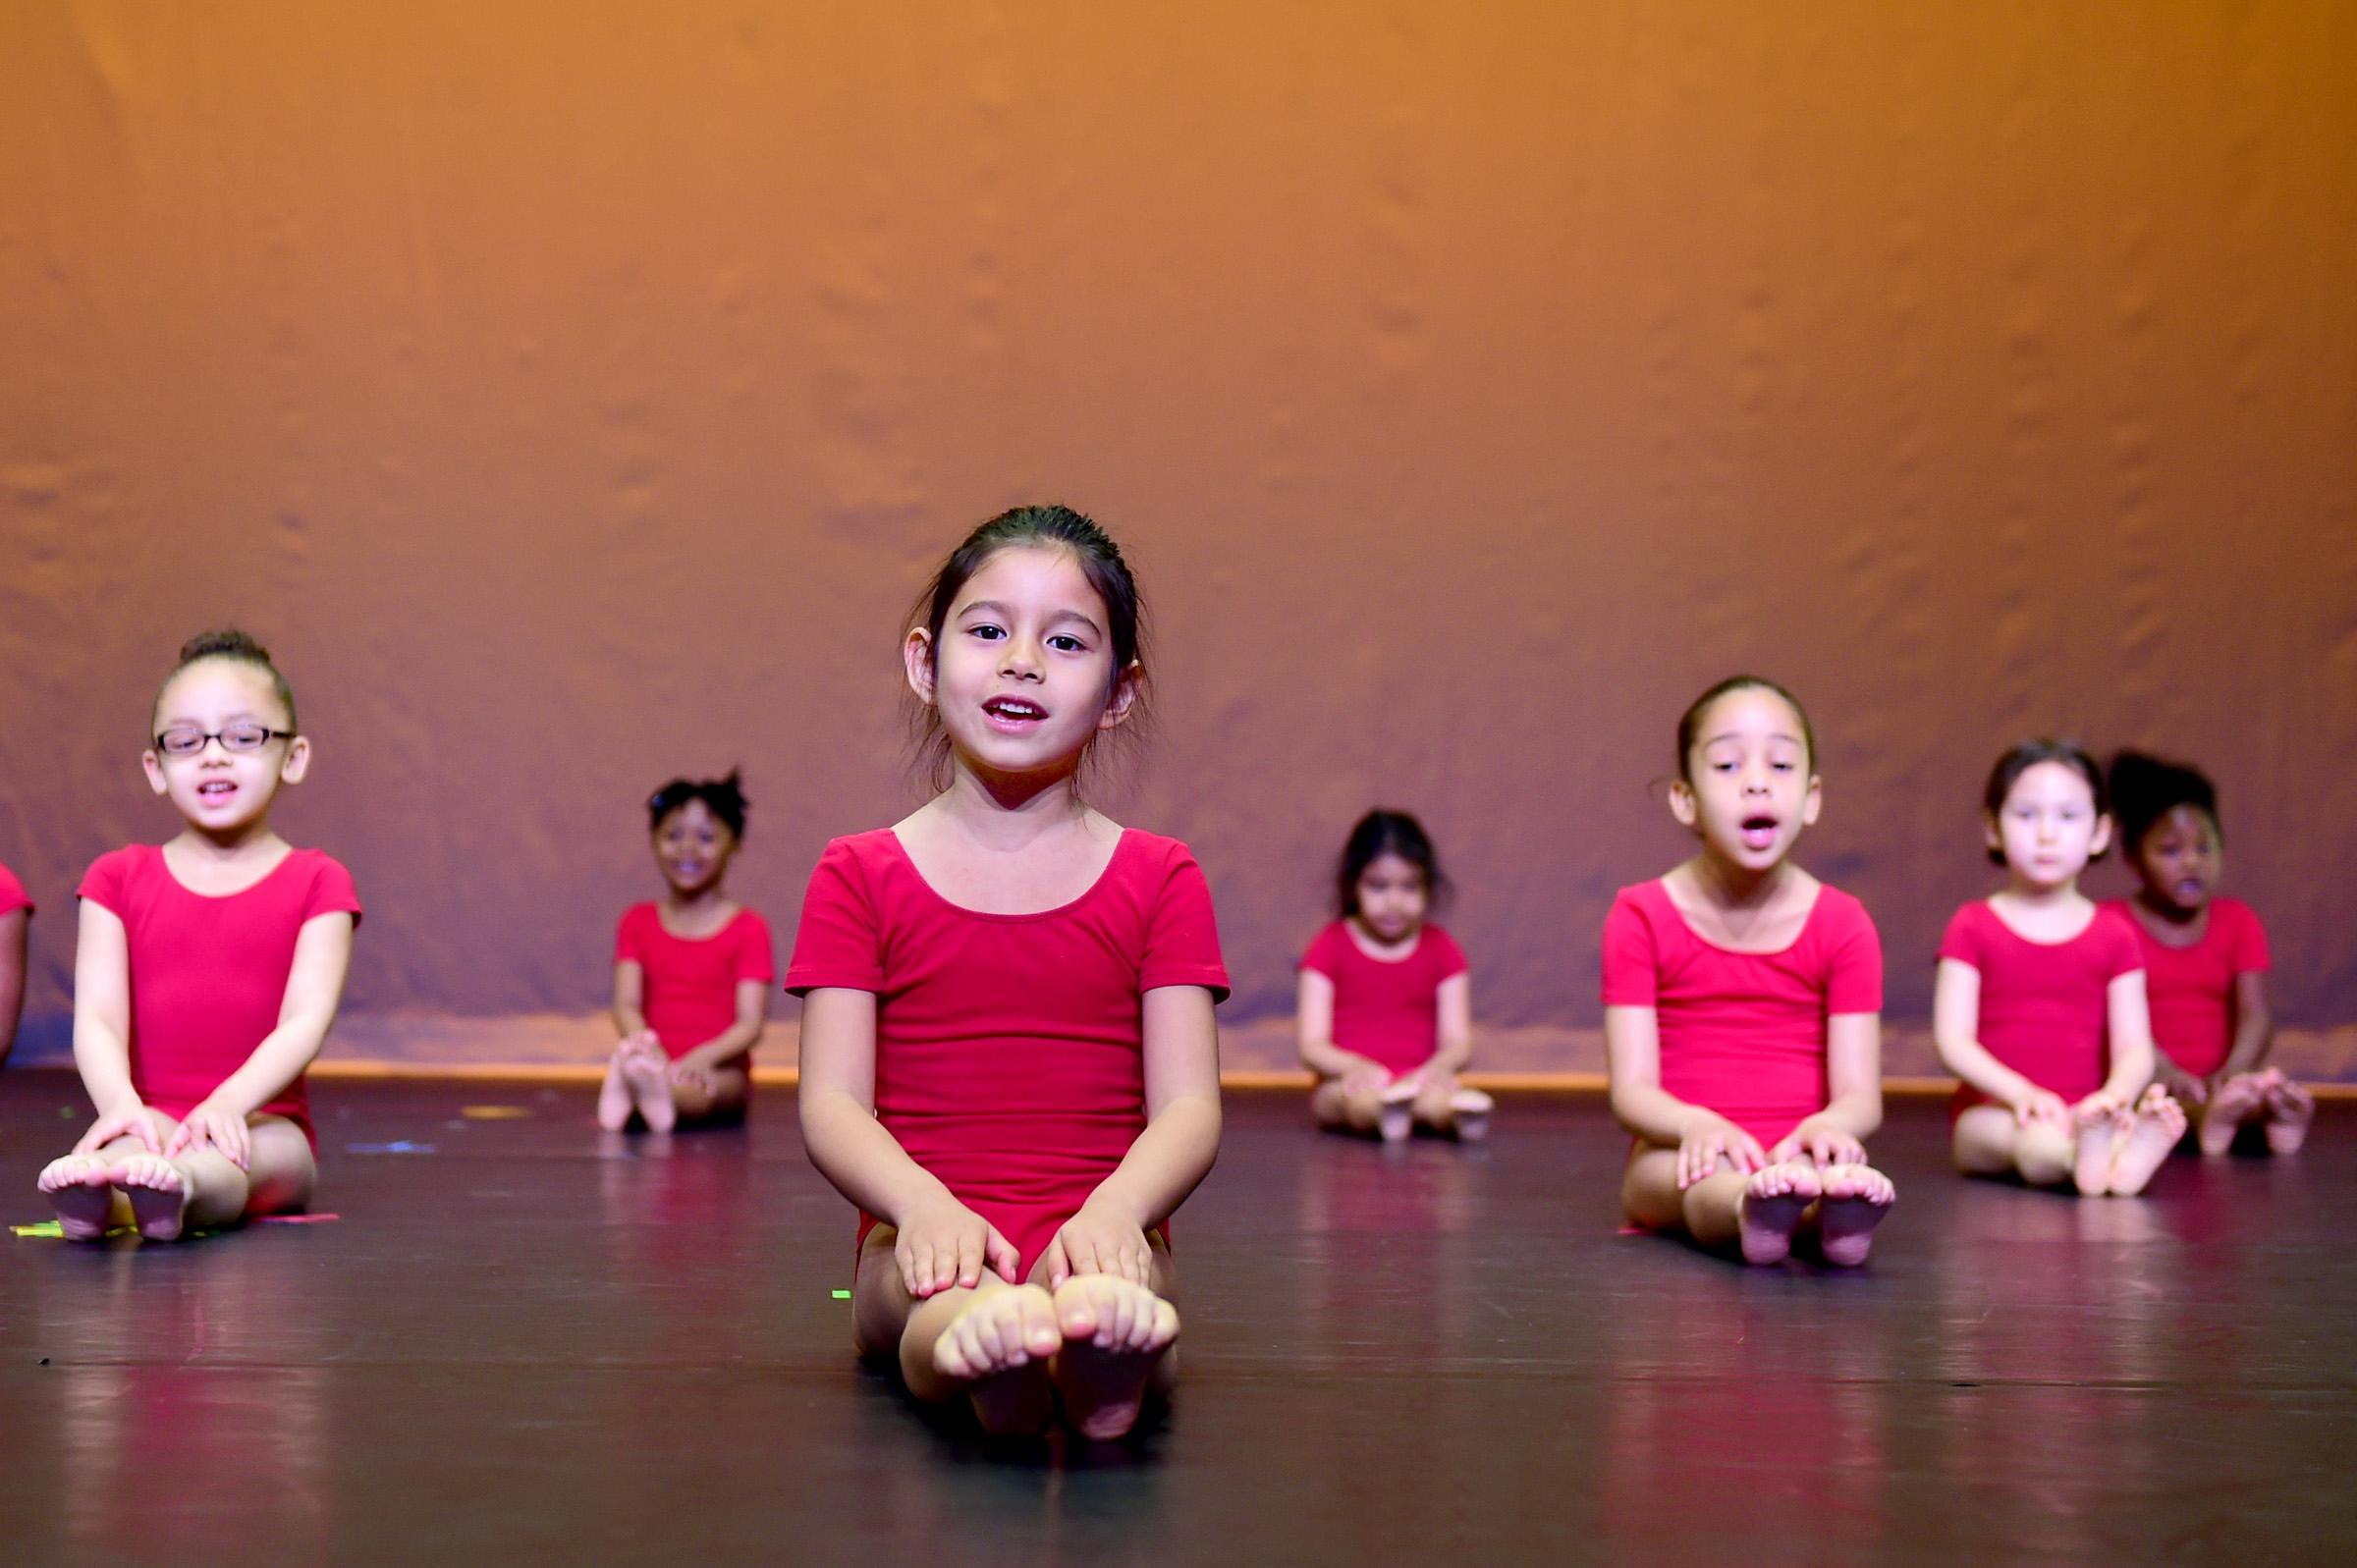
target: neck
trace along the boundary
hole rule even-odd
[[[1764,905],[1786,885],[1792,873],[1788,860],[1781,860],[1759,872],[1733,863],[1706,848],[1689,863],[1695,884],[1722,907],[1737,909]]]
[[[664,901],[666,908],[678,914],[692,914],[709,912],[726,901],[723,881],[717,878],[704,887],[684,892],[667,884]]]
[[[2140,886],[2134,899],[2139,907],[2161,921],[2173,926],[2190,926],[2198,922],[2206,911],[2207,905],[2188,908],[2165,898],[2149,886]]]
[[[184,823],[184,829],[174,841],[185,853],[203,859],[228,862],[245,858],[259,850],[271,848],[280,842],[264,815],[237,828],[217,830],[203,828],[193,823]]]
[[[1074,768],[1047,774],[986,775],[959,761],[949,788],[935,801],[943,816],[978,841],[992,848],[1019,848],[1046,835],[1084,822],[1089,811],[1077,793]]]
[[[2043,886],[2032,884],[2017,876],[2010,883],[2006,893],[2017,902],[2031,907],[2049,907],[2069,902],[2077,896],[2076,876],[2055,885]]]

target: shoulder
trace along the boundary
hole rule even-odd
[[[1189,846],[1181,840],[1135,829],[1124,829],[1107,872],[1108,880],[1126,887],[1151,899],[1173,895],[1209,897],[1208,882]]]
[[[1854,947],[1862,945],[1879,946],[1879,933],[1868,910],[1859,898],[1828,884],[1821,884],[1811,915],[1811,922],[1824,942],[1836,948]]]
[[[617,923],[617,930],[635,933],[644,930],[650,923],[660,924],[656,904],[650,900],[633,903],[624,911]]]
[[[1939,956],[1944,959],[1955,959],[1978,966],[1992,930],[2001,924],[1985,900],[1974,899],[1958,907],[1947,922],[1939,946]]]
[[[1658,931],[1666,925],[1665,917],[1673,922],[1677,917],[1661,878],[1618,889],[1608,912],[1605,925],[1608,933],[1635,929]]]
[[[767,945],[771,939],[771,928],[763,915],[748,906],[742,906],[732,920],[730,930],[740,941]]]
[[[78,896],[113,909],[125,896],[153,888],[164,871],[160,849],[153,845],[134,844],[104,853],[92,862],[78,887]]]
[[[906,860],[892,830],[885,828],[834,838],[827,843],[813,869],[810,881],[810,896],[819,896],[827,888],[847,885],[867,893],[887,880],[895,869]]]
[[[2264,923],[2254,907],[2239,899],[2221,896],[2212,900],[2212,921],[2227,931],[2238,933],[2253,930],[2264,931]]]
[[[1328,923],[1316,933],[1304,950],[1303,964],[1307,966],[1328,967],[1343,958],[1350,942],[1343,920],[1338,919]]]
[[[1422,931],[1422,947],[1432,961],[1444,969],[1457,970],[1466,967],[1466,956],[1461,946],[1447,929],[1437,923],[1427,922]]]
[[[301,905],[304,917],[335,913],[361,914],[355,882],[345,865],[324,851],[313,848],[293,848],[282,871],[291,900]]]

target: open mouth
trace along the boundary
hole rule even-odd
[[[207,804],[219,804],[227,801],[237,792],[238,786],[234,782],[223,780],[207,781],[198,785],[195,792],[199,800]]]
[[[1778,819],[1772,815],[1756,813],[1743,818],[1739,826],[1739,838],[1746,848],[1757,850],[1773,846],[1780,825]]]
[[[998,729],[1011,731],[1020,731],[1045,721],[1049,715],[1045,708],[1026,699],[1009,696],[995,696],[982,703],[982,710]]]

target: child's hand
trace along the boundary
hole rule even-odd
[[[118,1138],[129,1136],[138,1139],[150,1152],[161,1156],[166,1135],[163,1116],[135,1100],[100,1114],[74,1147],[73,1154],[83,1155],[96,1153]]]
[[[2156,1077],[2167,1093],[2182,1104],[2199,1107],[2207,1103],[2209,1096],[2209,1085],[2187,1073],[2163,1054],[2155,1053],[2159,1058]]]
[[[714,1094],[714,1085],[709,1070],[689,1056],[682,1058],[670,1064],[669,1075],[674,1084],[695,1089],[707,1096]]]
[[[1687,1127],[1678,1149],[1677,1187],[1682,1191],[1716,1172],[1723,1158],[1740,1173],[1757,1172],[1768,1161],[1758,1141],[1724,1118],[1707,1113],[1698,1117]]]
[[[981,1217],[946,1194],[936,1203],[913,1210],[900,1220],[894,1253],[906,1291],[918,1301],[955,1286],[969,1288],[978,1285],[984,1266],[1013,1285],[1020,1256],[1009,1241]]]
[[[162,1152],[168,1161],[184,1151],[211,1147],[241,1169],[249,1169],[250,1130],[246,1118],[208,1101],[197,1106],[189,1112]]]
[[[1098,1273],[1115,1275],[1143,1286],[1151,1287],[1152,1253],[1142,1227],[1121,1217],[1108,1215],[1085,1204],[1080,1211],[1058,1231],[1047,1252],[1050,1289],[1056,1288],[1074,1275]]]
[[[1840,1163],[1866,1163],[1867,1156],[1862,1141],[1840,1128],[1810,1118],[1803,1121],[1771,1151],[1768,1157],[1771,1163],[1781,1163],[1798,1158],[1805,1158],[1818,1166]]]
[[[2098,1090],[2068,1108],[2068,1119],[2078,1124],[2088,1124],[2117,1115],[2125,1108],[2127,1102],[2124,1098],[2109,1090]]]
[[[1342,1083],[1345,1093],[1354,1096],[1379,1094],[1393,1082],[1392,1074],[1382,1066],[1370,1060],[1362,1059],[1343,1075]]]
[[[2067,1127],[2072,1119],[2071,1110],[2059,1097],[2048,1091],[2032,1088],[2025,1097],[2014,1102],[2011,1107],[2018,1125],[2025,1126],[2047,1123]]]

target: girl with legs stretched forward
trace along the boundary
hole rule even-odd
[[[2041,738],[2014,746],[1998,761],[1983,792],[1989,857],[2009,871],[2006,888],[1956,912],[1942,943],[1934,1003],[1934,1037],[1942,1059],[1962,1081],[1954,1100],[1953,1156],[1960,1170],[1976,1176],[2015,1175],[2033,1186],[2074,1183],[2081,1195],[2132,1195],[2142,1190],[2186,1128],[2181,1108],[2153,1079],[2154,1063],[2141,949],[2127,917],[2090,901],[2076,887],[2080,874],[2108,845],[2111,830],[2104,777],[2089,753],[2067,742]]]
[[[1139,719],[1146,675],[1141,596],[1118,545],[1088,518],[1062,507],[1025,507],[984,522],[946,561],[921,599],[904,645],[905,674],[935,746],[937,796],[894,827],[834,840],[812,875],[786,987],[802,997],[800,1122],[814,1164],[862,1211],[853,1294],[855,1343],[863,1353],[892,1358],[920,1401],[967,1400],[988,1431],[1036,1433],[1061,1414],[1085,1436],[1115,1437],[1130,1429],[1148,1392],[1168,1385],[1178,1325],[1167,1220],[1214,1162],[1221,1123],[1213,1004],[1228,994],[1207,883],[1183,843],[1112,823],[1081,799],[1077,777],[1093,741]]]
[[[2274,1034],[2265,979],[2271,960],[2265,929],[2253,908],[2238,899],[2215,895],[2221,865],[2222,838],[2215,786],[2195,769],[2127,750],[2114,758],[2110,771],[2110,791],[2137,892],[2110,905],[2129,917],[2140,939],[2157,1058],[2157,1081],[2198,1117],[2199,1146],[2206,1156],[2226,1155],[2241,1125],[2264,1121],[2267,1147],[2279,1156],[2298,1152],[2314,1116],[2314,1100],[2300,1083],[2266,1063]]]
[[[1321,1077],[1310,1106],[1321,1128],[1378,1135],[1386,1142],[1401,1141],[1417,1126],[1471,1142],[1485,1136],[1492,1099],[1456,1078],[1471,1056],[1470,981],[1465,955],[1448,933],[1425,917],[1446,887],[1432,842],[1414,816],[1377,809],[1355,824],[1341,858],[1337,893],[1340,917],[1317,936],[1299,964],[1297,1024],[1301,1061]]]
[[[1697,839],[1697,854],[1660,879],[1621,890],[1606,920],[1603,957],[1605,1017],[1613,1110],[1636,1140],[1623,1180],[1624,1212],[1636,1225],[1684,1233],[1705,1247],[1735,1247],[1753,1265],[1783,1262],[1799,1236],[1811,1239],[1828,1264],[1859,1266],[1895,1196],[1891,1182],[1869,1164],[1863,1141],[1879,1127],[1882,957],[1878,935],[1859,901],[1821,883],[1789,858],[1822,805],[1813,730],[1796,700],[1773,681],[1738,676],[1711,687],[1681,717],[1676,739],[1678,774],[1669,792],[1673,816]]]
[[[763,918],[726,895],[725,874],[743,837],[747,806],[736,772],[721,780],[674,779],[648,800],[652,847],[666,886],[663,899],[635,904],[621,918],[616,941],[613,1014],[621,1038],[601,1089],[596,1117],[608,1130],[623,1131],[635,1116],[654,1132],[742,1120],[750,1094],[750,1054],[764,1034],[773,964],[771,934]]]
[[[253,639],[233,630],[192,638],[155,701],[143,767],[151,787],[182,815],[184,830],[161,848],[138,844],[99,857],[82,883],[73,1052],[98,1116],[68,1156],[49,1163],[38,1179],[70,1239],[95,1240],[113,1226],[134,1224],[148,1241],[175,1241],[190,1229],[227,1226],[247,1216],[302,1210],[315,1184],[315,1144],[302,1073],[321,1049],[339,1003],[359,907],[349,873],[320,850],[293,848],[268,826],[279,787],[302,781],[312,760],[287,682]]]

